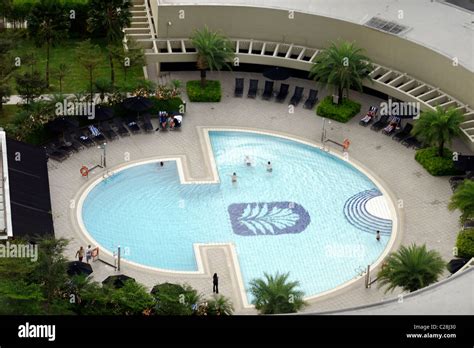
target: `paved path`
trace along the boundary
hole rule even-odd
[[[293,115],[288,113],[287,104],[233,97],[234,76],[259,77],[263,86],[261,75],[246,73],[222,73],[209,73],[209,78],[217,78],[223,82],[224,95],[222,103],[189,103],[181,131],[138,135],[119,139],[109,144],[107,160],[109,168],[123,163],[125,154],[130,154],[132,161],[147,158],[186,156],[190,176],[196,179],[210,177],[196,127],[247,127],[280,132],[311,141],[318,142],[321,136],[322,120],[311,111],[298,107]],[[406,148],[383,134],[374,132],[357,124],[360,117],[356,117],[347,124],[332,122],[328,128],[328,137],[341,140],[345,138],[351,138],[350,156],[364,165],[385,182],[389,190],[395,194],[397,199],[403,200],[402,218],[402,244],[426,243],[428,248],[439,250],[446,261],[450,259],[458,228],[458,212],[448,212],[446,207],[451,194],[447,178],[432,178],[414,159],[414,150]],[[101,150],[90,148],[73,155],[63,163],[49,161],[49,169],[53,211],[56,236],[72,239],[67,254],[72,258],[79,245],[87,245],[87,241],[74,227],[70,202],[85,183],[79,172],[80,166],[100,163]],[[221,280],[221,293],[232,298],[239,313],[256,313],[251,309],[243,309],[238,290],[238,277],[229,261],[229,250],[210,247],[203,251],[202,255],[207,273],[199,275],[179,275],[142,269],[124,263],[121,270],[149,287],[164,281],[187,282],[206,296],[212,295],[211,276],[213,272],[219,273]],[[365,289],[361,280],[337,293],[313,301],[307,310],[313,312],[333,310],[373,303],[384,299],[384,294],[376,288]],[[352,91],[351,97],[362,103],[362,113],[371,105],[381,103],[379,99]],[[95,262],[93,277],[99,281],[114,273],[113,269]],[[200,78],[198,72],[171,73],[173,79],[187,80]],[[289,79],[292,89],[296,83],[307,88],[315,86],[311,81]],[[464,153],[468,152],[461,142],[455,142],[455,149]],[[320,93],[320,98],[324,97],[324,92]]]

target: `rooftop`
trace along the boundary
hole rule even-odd
[[[364,24],[373,17],[377,17],[387,20],[396,22],[401,25],[409,27],[406,31],[401,32],[399,36],[425,46],[442,54],[451,57],[457,57],[460,64],[474,72],[474,17],[473,13],[440,1],[416,0],[290,0],[225,0],[225,4],[214,0],[157,0],[160,5],[214,5],[218,6],[235,5],[275,8],[320,15],[339,19],[360,24]],[[399,19],[399,10],[403,11],[403,18]]]

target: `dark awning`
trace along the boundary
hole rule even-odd
[[[456,161],[453,161],[455,168],[464,172],[474,171],[474,156],[460,155],[459,155]]]
[[[47,163],[47,158],[44,149],[7,138],[8,166],[12,228],[14,237],[30,237],[50,235],[54,235],[54,230],[51,209],[51,203]]]

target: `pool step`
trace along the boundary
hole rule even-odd
[[[371,189],[359,193],[349,198],[344,205],[344,215],[350,224],[359,229],[365,232],[373,234],[378,230],[381,235],[391,235],[392,227],[392,221],[387,219],[381,218],[373,215],[368,211],[366,206],[368,201],[374,198],[382,195],[381,192],[376,189]]]

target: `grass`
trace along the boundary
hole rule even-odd
[[[13,121],[15,114],[19,111],[20,107],[16,105],[3,105],[2,111],[0,111],[0,127],[5,127],[5,126]]]
[[[77,43],[81,41],[77,39],[69,39],[60,45],[52,48],[50,64],[50,93],[59,93],[59,81],[52,73],[62,63],[67,64],[70,70],[63,82],[63,93],[75,93],[88,91],[89,87],[88,73],[86,69],[81,66],[77,60],[75,50]],[[15,47],[11,52],[14,57],[24,57],[28,54],[34,53],[37,60],[37,69],[45,76],[46,58],[46,47],[39,48],[30,40],[26,39],[22,39],[15,42]],[[133,90],[137,84],[137,80],[144,78],[142,67],[134,67],[127,72],[127,81],[125,81],[123,69],[121,69],[119,64],[115,61],[116,84],[122,90]],[[97,55],[102,57],[101,63],[95,71],[94,80],[98,78],[105,78],[110,79],[110,69],[104,41],[98,40],[93,42],[101,47],[97,50]],[[20,73],[32,68],[24,65],[19,70]],[[16,90],[16,83],[12,78],[12,87]]]
[[[212,80],[207,80],[205,88],[202,88],[200,80],[193,80],[187,82],[186,86],[186,90],[189,98],[191,102],[221,102],[221,88],[220,81]]]

